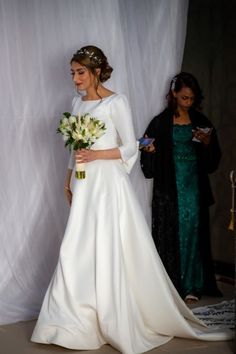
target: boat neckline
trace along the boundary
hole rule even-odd
[[[103,97],[100,99],[101,98],[97,99],[93,99],[85,100],[81,99],[82,102],[91,102],[102,101],[100,100],[104,101],[102,100],[107,99],[113,96],[117,95],[117,93],[113,93],[115,94],[112,94],[108,96]]]

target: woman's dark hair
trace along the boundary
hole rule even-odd
[[[169,91],[166,97],[168,101],[168,107],[173,111],[175,116],[178,117],[179,113],[177,109],[177,104],[176,99],[173,94],[173,91],[178,92],[184,87],[190,88],[193,91],[194,95],[194,101],[192,107],[196,108],[196,109],[200,110],[202,109],[201,104],[204,97],[202,94],[202,91],[199,85],[197,80],[192,74],[184,72],[182,72],[178,74],[171,80]]]
[[[108,63],[107,58],[104,54],[102,50],[95,46],[89,45],[90,46],[85,46],[78,50],[73,56],[70,62],[70,63],[75,62],[85,66],[97,77],[98,81],[102,83],[109,79],[113,70],[113,69]],[[99,68],[101,70],[99,75],[98,76],[95,70]]]

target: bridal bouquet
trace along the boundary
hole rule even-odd
[[[81,115],[72,115],[68,112],[64,112],[56,133],[62,133],[62,137],[65,142],[65,146],[69,146],[70,150],[90,149],[97,139],[101,137],[105,132],[105,124],[101,121],[92,116],[88,113]],[[76,178],[81,179],[85,179],[85,168],[84,163],[76,163]]]

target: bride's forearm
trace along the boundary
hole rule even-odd
[[[69,169],[68,168],[67,173],[65,180],[65,189],[70,188],[70,183],[71,179],[72,171],[73,170]]]
[[[95,154],[97,160],[98,159],[120,159],[121,157],[120,150],[117,148],[112,148],[114,149],[100,150],[93,150]]]
[[[121,154],[119,149],[117,148],[112,148],[114,149],[99,150],[85,149],[77,150],[75,153],[75,157],[76,161],[80,163],[84,163],[96,160],[100,160],[119,159],[121,158]]]

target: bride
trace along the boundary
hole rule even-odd
[[[130,182],[128,175],[137,157],[137,146],[132,121],[131,111],[126,97],[106,89],[102,84],[110,77],[112,70],[103,52],[95,46],[86,46],[77,51],[71,59],[71,69],[72,77],[77,89],[85,91],[85,95],[74,97],[72,114],[90,113],[95,117],[105,123],[106,129],[104,135],[98,139],[90,150],[83,149],[71,154],[65,186],[65,193],[71,207],[70,213],[61,248],[58,263],[44,299],[37,323],[32,336],[32,341],[47,344],[53,343],[67,348],[81,350],[94,350],[107,343],[125,354],[133,354],[142,353],[167,342],[174,336],[179,337],[206,340],[222,340],[231,339],[231,332],[208,330],[204,324],[194,316],[178,294],[167,274],[158,255],[150,232]],[[86,179],[76,179],[74,170],[75,160],[81,163],[86,163]]]

